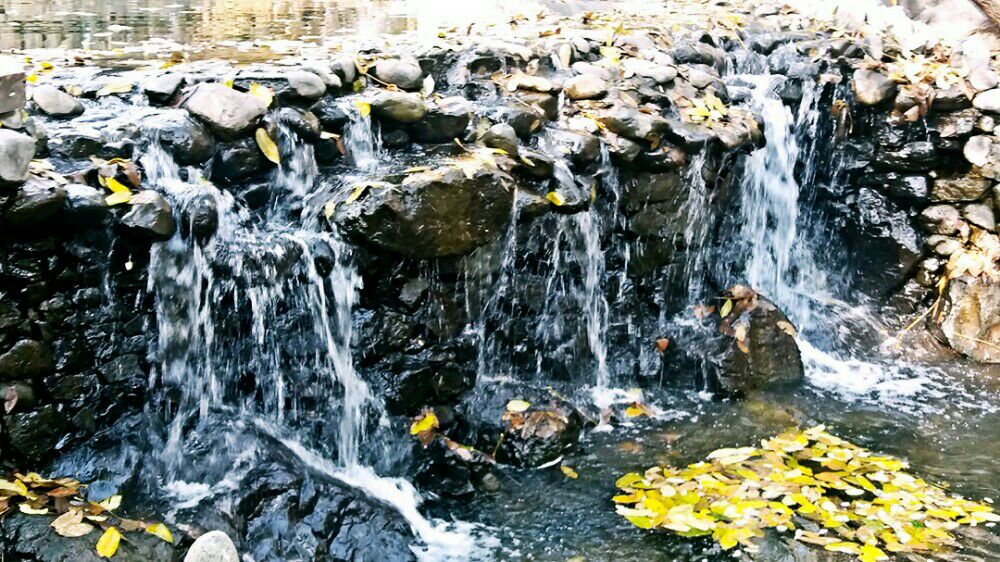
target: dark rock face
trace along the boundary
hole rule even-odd
[[[509,180],[502,172],[481,168],[470,172],[471,177],[456,167],[445,167],[410,175],[396,188],[376,186],[368,189],[363,197],[354,203],[343,205],[338,212],[337,221],[348,234],[388,250],[423,258],[465,254],[477,247],[500,236],[509,222],[513,201],[513,191],[508,184]]]
[[[464,98],[455,96],[442,99],[428,110],[422,120],[413,127],[413,136],[418,142],[433,143],[444,143],[463,138],[472,116],[472,105]]]
[[[52,351],[43,343],[33,340],[21,340],[16,343],[0,356],[0,380],[32,379],[47,374],[53,367]]]
[[[916,141],[905,144],[901,148],[892,150],[882,149],[876,155],[874,164],[881,169],[910,171],[914,172],[929,171],[941,164],[941,157],[933,143],[925,141]]]
[[[173,156],[177,163],[184,166],[199,164],[208,160],[213,155],[214,141],[208,128],[190,116],[187,112],[180,110],[174,110],[150,117],[144,120],[141,125],[153,138],[158,140],[166,151]]]
[[[45,222],[55,215],[62,206],[66,199],[66,192],[55,181],[38,177],[31,177],[28,181],[21,185],[7,204],[0,212],[3,223],[0,227],[0,232],[18,232]]]
[[[731,312],[722,320],[720,328],[727,341],[717,366],[716,374],[722,388],[730,392],[743,393],[775,385],[798,384],[804,376],[804,368],[795,338],[796,330],[782,311],[764,297],[744,286],[735,286],[723,293],[723,298],[728,299],[733,303]]]
[[[850,217],[849,243],[855,257],[850,261],[859,274],[859,282],[868,290],[885,293],[901,285],[920,258],[922,251],[922,239],[910,222],[909,215],[877,191],[865,188],[859,191],[854,203],[856,212]]]
[[[219,182],[228,183],[248,180],[266,168],[267,161],[253,139],[248,138],[221,146],[216,153],[212,165],[212,179]]]

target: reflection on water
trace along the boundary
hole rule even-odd
[[[531,0],[511,0],[503,3],[492,0],[36,0],[0,0],[0,49],[74,48],[109,49],[128,46],[152,39],[163,39],[186,45],[213,43],[230,40],[272,40],[276,39],[317,40],[337,34],[396,33],[411,30],[436,30],[438,26],[461,26],[503,21],[518,10],[529,13],[539,5]],[[567,5],[581,2],[555,0],[552,7],[565,9]]]

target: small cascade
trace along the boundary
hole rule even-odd
[[[382,146],[381,136],[378,130],[374,128],[370,115],[363,115],[354,107],[345,104],[343,108],[350,120],[344,131],[343,140],[348,159],[354,167],[363,172],[371,172],[378,168],[380,160],[385,157],[385,152]]]

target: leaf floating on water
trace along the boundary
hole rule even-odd
[[[100,538],[96,545],[96,550],[99,556],[105,558],[111,558],[117,552],[122,536],[120,532],[114,527],[109,527]]]
[[[370,115],[371,111],[371,106],[368,102],[360,100],[354,100],[353,104],[357,109],[359,113],[362,117],[366,117]]]
[[[259,99],[263,103],[264,107],[270,107],[274,98],[274,93],[270,88],[255,82],[250,85],[248,93]]]
[[[558,206],[563,206],[565,202],[561,194],[555,191],[551,191],[546,194],[546,199],[548,199],[553,205]]]
[[[579,478],[579,474],[571,467],[565,465],[561,465],[560,468],[561,472],[567,477],[571,479],[575,479]]]
[[[175,542],[171,532],[168,527],[160,523],[155,523],[148,526],[145,530],[146,532],[155,536],[166,542],[173,544]]]
[[[329,221],[336,211],[337,202],[332,200],[327,202],[324,206],[324,217]]]
[[[255,135],[256,141],[261,151],[267,159],[276,164],[280,164],[280,154],[277,144],[273,141],[264,128],[257,128]]]
[[[519,413],[523,412],[529,409],[531,405],[530,402],[514,399],[516,400],[511,400],[507,403],[506,408],[507,412]]]
[[[369,183],[360,183],[355,185],[351,193],[345,201],[345,204],[350,204],[359,199],[369,186]]]
[[[733,303],[731,299],[727,299],[723,305],[720,311],[720,318],[724,318],[728,316],[732,310],[733,306]]]

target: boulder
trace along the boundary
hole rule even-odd
[[[0,380],[6,381],[32,379],[48,374],[53,369],[53,361],[52,352],[46,344],[38,341],[25,339],[17,342],[9,349],[0,355]]]
[[[294,99],[313,101],[317,100],[325,94],[327,89],[327,84],[315,73],[304,70],[289,71],[285,76],[288,84],[288,89],[287,96]]]
[[[926,175],[915,175],[893,172],[870,175],[868,184],[886,193],[892,200],[905,205],[922,205],[928,203],[930,192],[930,184]]]
[[[16,451],[24,458],[34,463],[51,458],[57,445],[63,437],[62,433],[67,425],[65,418],[53,405],[45,405],[24,413],[16,414],[6,417],[4,421],[11,446]]]
[[[667,133],[670,129],[668,121],[659,115],[650,115],[631,108],[622,106],[598,116],[597,120],[606,126],[608,130],[614,133],[636,141],[659,142],[661,136]]]
[[[66,191],[53,180],[37,176],[32,176],[17,189],[8,205],[0,213],[2,220],[0,231],[13,232],[19,231],[42,224],[55,215],[62,206],[66,198]]]
[[[386,185],[369,187],[358,201],[339,206],[337,220],[343,230],[352,236],[388,250],[422,258],[467,254],[478,246],[501,237],[510,220],[513,203],[513,190],[509,183],[511,179],[498,170],[485,164],[476,168],[460,169],[454,166],[447,166],[409,175],[399,186]]]
[[[199,537],[191,546],[184,558],[184,562],[240,562],[240,558],[234,543],[224,531],[211,531]]]
[[[426,111],[422,98],[417,94],[395,91],[383,91],[376,95],[371,102],[372,110],[376,117],[399,123],[407,124],[419,122],[424,116]]]
[[[962,354],[981,362],[992,363],[1000,363],[1000,287],[995,280],[991,280],[983,276],[973,277],[966,275],[949,281],[943,302],[943,319],[941,323],[941,330],[951,347]]]
[[[214,149],[214,140],[208,128],[199,121],[191,117],[185,110],[170,110],[143,119],[140,125],[154,141],[158,141],[161,145],[174,159],[178,164],[183,166],[200,164],[212,157]]]
[[[732,393],[744,393],[773,386],[797,384],[804,378],[804,368],[796,339],[797,331],[782,311],[774,304],[748,287],[737,285],[722,293],[722,299],[731,303],[731,310],[726,317],[720,319],[720,330],[724,337],[724,347],[717,360],[716,375],[722,389]]]
[[[414,60],[392,59],[382,59],[377,62],[375,66],[374,73],[377,78],[383,82],[390,84],[394,84],[403,90],[414,91],[420,90],[422,86],[423,76],[423,72],[419,64]]]
[[[268,163],[257,145],[255,140],[251,138],[247,138],[223,145],[216,152],[211,168],[213,181],[224,183],[233,183],[243,181],[265,169]]]
[[[35,139],[27,135],[4,128],[0,128],[0,183],[6,184],[23,182],[28,176],[29,165],[35,153]]]
[[[142,90],[152,104],[161,105],[167,105],[179,90],[184,81],[184,75],[177,73],[166,73],[148,80],[142,86]]]
[[[168,240],[173,234],[176,227],[171,206],[162,195],[154,191],[144,190],[133,195],[130,202],[130,209],[121,219],[121,223],[127,228],[156,240]]]
[[[519,140],[513,127],[505,123],[497,123],[490,127],[483,136],[481,140],[485,146],[498,149],[503,150],[512,156],[518,155]]]
[[[202,83],[197,86],[184,102],[183,107],[206,124],[212,132],[224,139],[234,139],[248,133],[266,112],[266,108],[261,100],[250,94],[241,92],[218,83]]]
[[[526,411],[517,413],[505,412],[503,419],[503,438],[498,440],[500,444],[496,456],[498,462],[524,467],[536,467],[555,460],[574,447],[579,438],[583,423],[581,416],[571,405],[560,400],[555,400],[549,405],[533,405]]]
[[[350,121],[350,117],[343,105],[337,98],[329,97],[325,97],[309,108],[310,112],[314,114],[319,120],[323,130],[336,134],[342,134],[344,128]]]
[[[600,78],[592,74],[582,74],[574,77],[567,80],[564,85],[564,92],[569,99],[574,100],[583,100],[594,99],[602,97],[607,93],[607,83]]]
[[[987,204],[978,203],[967,205],[962,209],[962,216],[970,225],[990,231],[995,231],[997,226],[995,214],[993,208]]]
[[[855,71],[851,83],[852,88],[858,101],[863,104],[868,105],[877,105],[891,98],[895,95],[897,88],[895,82],[881,73],[860,69]]]
[[[995,88],[977,94],[973,100],[973,106],[980,110],[992,113],[1000,113],[1000,88]]]
[[[472,104],[464,98],[459,96],[453,96],[442,99],[428,108],[422,120],[413,126],[412,131],[413,136],[418,142],[431,143],[446,143],[463,138],[472,116]]]
[[[8,58],[0,62],[0,114],[16,111],[24,108],[26,101],[26,86],[25,75],[22,67]]]
[[[84,112],[84,108],[81,102],[75,97],[51,85],[46,84],[32,88],[32,100],[43,113],[55,117],[71,117],[79,115]]]
[[[961,202],[978,200],[986,194],[992,185],[988,179],[972,174],[967,174],[961,176],[935,179],[933,185],[930,196],[931,202]]]
[[[100,223],[109,213],[109,209],[105,201],[105,195],[95,188],[85,184],[70,184],[64,187],[66,194],[66,200],[61,213],[62,220],[66,225],[81,227],[89,227]]]
[[[918,220],[921,227],[928,233],[933,234],[949,236],[961,233],[968,227],[961,217],[959,210],[952,205],[940,204],[938,205],[932,205],[924,209],[919,215]]]

